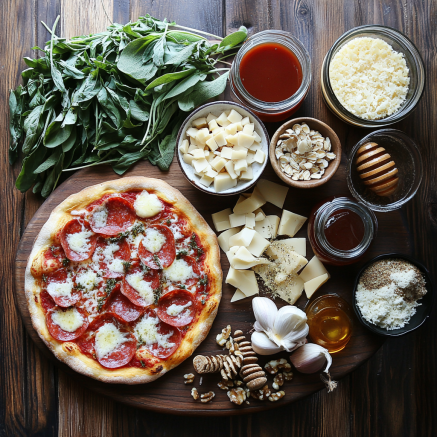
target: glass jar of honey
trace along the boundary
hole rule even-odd
[[[307,51],[300,41],[287,32],[278,30],[266,30],[251,36],[240,49],[234,59],[230,74],[230,84],[233,98],[257,114],[261,120],[271,122],[280,121],[287,118],[300,107],[308,92],[311,81],[311,60]]]
[[[360,260],[370,246],[377,232],[377,218],[371,210],[347,197],[331,197],[313,206],[308,224],[308,237],[314,252],[323,263],[340,266],[354,263]]]
[[[309,328],[309,334],[311,341],[325,348],[331,353],[338,352],[345,348],[351,337],[353,324],[352,321],[352,312],[347,302],[336,294],[327,294],[316,299],[308,305],[306,309],[307,321]]]

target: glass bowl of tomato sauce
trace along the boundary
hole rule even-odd
[[[281,121],[287,118],[299,108],[308,93],[311,81],[311,60],[308,52],[300,41],[287,32],[276,30],[267,30],[258,33],[249,38],[240,49],[233,62],[230,74],[230,82],[233,98],[257,114],[261,120],[269,122]]]

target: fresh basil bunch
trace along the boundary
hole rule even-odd
[[[188,111],[225,91],[229,68],[216,68],[216,64],[231,54],[225,52],[239,47],[248,35],[245,26],[223,39],[207,34],[222,41],[213,45],[204,37],[188,31],[172,22],[162,21],[147,15],[136,22],[125,25],[113,24],[104,32],[87,36],[75,37],[68,41],[55,35],[56,21],[51,31],[51,38],[43,49],[35,47],[46,55],[38,59],[24,58],[29,68],[22,72],[23,83],[10,93],[10,128],[11,138],[9,158],[11,164],[18,160],[20,144],[23,155],[22,168],[15,185],[22,193],[33,187],[33,192],[47,197],[56,186],[63,171],[105,163],[109,163],[117,174],[123,174],[133,164],[142,159],[146,159],[163,170],[167,170],[172,162],[178,130]]]

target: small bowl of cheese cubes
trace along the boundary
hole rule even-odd
[[[242,106],[233,102],[219,101],[205,104],[192,112],[182,125],[178,133],[177,148],[177,158],[183,173],[190,183],[205,192],[218,195],[232,195],[243,192],[252,187],[261,175],[267,163],[268,157],[269,137],[265,127],[256,115]]]

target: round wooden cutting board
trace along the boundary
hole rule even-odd
[[[39,348],[56,361],[62,370],[69,373],[78,383],[120,402],[137,407],[173,414],[210,415],[222,415],[251,413],[290,403],[324,388],[318,374],[305,375],[294,372],[293,380],[284,384],[285,397],[278,402],[260,401],[251,398],[250,403],[237,406],[229,402],[226,392],[216,387],[220,379],[218,374],[205,375],[201,384],[197,374],[193,385],[185,385],[183,375],[194,371],[191,358],[153,383],[132,386],[105,384],[74,372],[66,365],[57,361],[33,329],[24,293],[24,273],[34,240],[53,209],[67,197],[91,185],[119,178],[109,166],[99,166],[78,171],[56,189],[35,214],[24,233],[16,256],[16,301],[28,332]],[[409,234],[401,213],[397,211],[378,215],[379,228],[376,240],[363,261],[355,265],[339,268],[327,267],[332,277],[316,294],[337,293],[350,302],[353,281],[361,265],[370,258],[382,253],[393,252],[409,253],[411,245]],[[206,194],[193,187],[182,174],[177,163],[173,162],[169,172],[162,172],[147,162],[140,162],[125,175],[161,178],[182,192],[212,227],[211,214],[235,205],[238,196],[214,196]],[[235,288],[223,283],[223,294],[218,313],[208,337],[194,353],[207,355],[221,353],[221,349],[215,342],[216,335],[229,323],[233,330],[240,329],[249,336],[254,321],[250,298],[234,303],[229,303]],[[353,335],[347,347],[342,351],[333,355],[332,378],[337,380],[353,370],[371,356],[382,345],[383,339],[370,333],[355,320]],[[314,203],[332,195],[349,195],[346,183],[346,174],[344,163],[331,180],[321,187],[311,190],[302,190],[290,188],[284,208],[307,217]],[[189,392],[194,385],[201,394],[212,390],[217,394],[212,402],[205,404],[193,400]],[[280,183],[269,163],[262,177]],[[281,211],[270,203],[262,207],[265,213],[280,215]],[[225,279],[229,266],[226,256],[221,252],[222,267]],[[295,305],[302,309],[306,306],[307,300],[304,293]],[[306,237],[306,225],[298,232],[297,237]],[[307,258],[312,259],[312,249],[307,243]],[[268,357],[260,357],[260,364],[264,365],[268,361]],[[277,298],[276,303],[280,306],[286,303]],[[274,356],[288,358],[288,353]],[[269,377],[269,386],[273,383]]]

